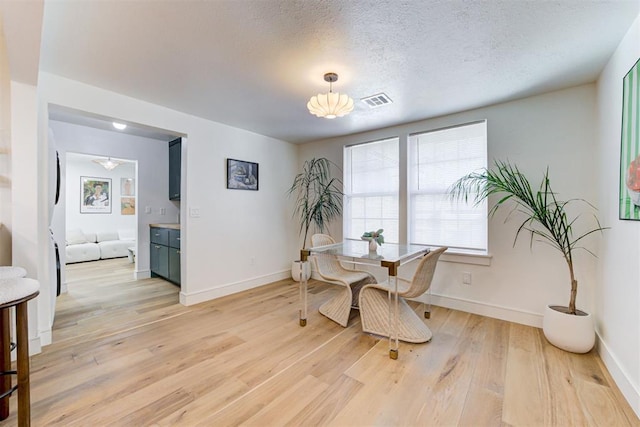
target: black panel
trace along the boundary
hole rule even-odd
[[[58,246],[56,242],[54,242],[54,247],[56,263],[56,296],[59,296],[61,293],[61,267],[59,250]]]
[[[59,156],[57,150],[56,152],[56,187],[55,204],[58,205],[60,195],[61,179],[60,161]]]

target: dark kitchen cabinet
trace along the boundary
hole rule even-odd
[[[181,195],[181,138],[178,138],[169,142],[169,199],[172,200],[180,201]]]
[[[180,265],[180,229],[175,229],[152,226],[150,229],[150,267],[152,277],[159,276],[180,286],[180,276],[181,272]]]

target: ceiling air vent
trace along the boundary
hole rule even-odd
[[[385,93],[381,93],[360,99],[371,108],[377,108],[392,103],[392,101]]]

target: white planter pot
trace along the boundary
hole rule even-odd
[[[302,271],[302,262],[300,261],[293,261],[292,263],[291,274],[293,280],[299,283],[302,279],[301,275]],[[310,277],[310,262],[306,262],[306,275],[307,281]]]
[[[575,353],[585,353],[590,351],[593,347],[595,343],[595,333],[592,315],[578,310],[579,315],[571,315],[557,310],[553,307],[566,308],[558,306],[552,305],[546,307],[543,322],[543,331],[546,338],[552,345],[564,350]]]

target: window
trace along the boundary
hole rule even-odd
[[[399,234],[399,138],[393,138],[353,146],[345,147],[344,154],[344,217],[343,226],[344,237],[359,239],[363,232],[383,228],[385,240],[392,243],[400,243]]]
[[[468,124],[409,135],[407,139],[407,150],[400,150],[400,138],[393,138],[344,147],[344,237],[359,239],[363,232],[384,228],[385,241],[392,243],[410,243],[437,246],[448,246],[453,252],[483,254],[488,251],[487,210],[486,200],[476,207],[471,196],[469,203],[453,200],[447,196],[450,187],[458,178],[487,166],[487,124],[485,120]],[[400,170],[407,171],[406,188],[399,188],[404,181],[400,179]]]
[[[408,226],[410,243],[444,246],[456,249],[487,252],[487,210],[486,201],[476,207],[472,198],[466,203],[448,199],[448,190],[453,183],[462,176],[487,166],[486,121],[417,134],[409,135],[409,219]]]

